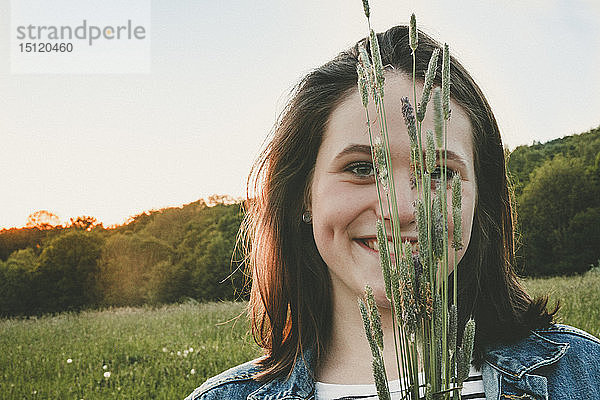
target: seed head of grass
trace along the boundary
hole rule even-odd
[[[411,16],[410,20],[409,29],[409,44],[413,52],[416,51],[418,44],[418,33],[416,25],[416,17],[414,13]]]
[[[433,392],[432,387],[430,383],[429,382],[426,386],[425,400],[433,400]]]
[[[456,304],[452,304],[449,311],[448,339],[448,347],[451,353],[451,355],[455,353],[456,349],[457,327],[457,308]]]
[[[428,243],[427,228],[427,220],[426,213],[425,204],[423,199],[418,199],[417,202],[416,219],[418,232],[419,252],[421,259],[421,263],[426,257],[426,244]]]
[[[407,129],[410,141],[411,149],[412,150],[416,149],[417,145],[417,133],[415,120],[413,107],[410,103],[408,97],[401,98],[402,108],[402,112]]]
[[[452,214],[454,227],[453,228],[453,239],[452,246],[455,250],[459,250],[463,248],[462,239],[462,229],[461,206],[461,179],[459,174],[456,172],[452,179]]]
[[[379,356],[379,352],[377,344],[373,336],[371,325],[368,312],[367,307],[363,300],[359,298],[358,303],[361,315],[363,322],[365,332],[372,354],[374,358]]]
[[[424,319],[431,319],[433,314],[433,302],[432,291],[430,283],[426,279],[422,279],[419,283],[419,294],[418,299],[420,307],[420,311]]]
[[[376,99],[377,98],[376,93],[377,92],[376,85],[376,80],[374,75],[373,68],[370,57],[366,49],[363,45],[359,45],[358,50],[358,64],[362,65],[367,81],[368,87],[372,96]]]
[[[414,265],[412,253],[412,246],[407,241],[403,245],[403,255],[399,266],[400,270],[400,282],[402,282],[402,288],[401,292],[403,309],[401,317],[404,326],[410,334],[416,333],[417,327],[417,314],[418,316],[417,303],[415,297],[415,282]]]
[[[434,327],[434,332],[437,338],[441,338],[442,334],[442,326],[443,310],[443,306],[441,296],[436,290],[433,295],[433,305]]]
[[[386,163],[385,151],[382,144],[381,139],[377,137],[373,145],[373,153],[375,164],[376,174],[381,184],[383,189],[387,192],[388,188],[388,173]]]
[[[428,173],[433,173],[436,168],[436,156],[434,136],[433,132],[431,130],[427,130],[425,140],[426,138],[425,154],[426,164],[426,168]]]
[[[463,337],[462,344],[459,351],[460,356],[458,358],[457,373],[457,377],[458,381],[462,383],[468,378],[470,366],[470,362],[472,354],[475,332],[475,321],[470,318],[465,327]]]
[[[363,6],[365,15],[368,20],[370,17],[370,12],[368,0],[363,0]]]
[[[381,323],[381,318],[375,302],[373,291],[371,287],[368,284],[365,288],[365,293],[369,314],[374,339],[380,349],[383,349],[383,333]]]
[[[358,84],[359,95],[360,94],[363,106],[366,108],[368,105],[369,97],[368,84],[368,80],[366,72],[362,64],[358,62],[357,66]]]
[[[417,120],[421,122],[425,117],[427,105],[430,99],[431,92],[435,78],[438,62],[439,53],[439,49],[435,49],[432,54],[428,66],[425,76],[424,86],[420,102],[417,108]]]
[[[450,102],[450,59],[449,48],[447,44],[444,44],[443,52],[442,73],[442,104],[444,119],[448,120],[450,116],[450,110],[449,106]]]
[[[441,148],[444,146],[443,139],[443,120],[442,99],[440,87],[436,87],[433,91],[434,118],[434,129],[436,138],[436,142],[437,146]]]
[[[380,257],[380,264],[382,271],[383,275],[386,294],[387,297],[390,301],[392,299],[391,288],[390,265],[390,261],[388,249],[388,243],[387,239],[382,222],[378,218],[376,225],[378,248],[379,253]]]
[[[389,389],[387,383],[387,379],[383,362],[383,360],[380,356],[379,358],[374,358],[372,362],[373,374],[375,379],[375,383],[379,400],[390,400],[390,394]]]
[[[403,318],[402,318],[404,306],[402,299],[404,287],[403,288],[403,283],[400,277],[400,274],[397,268],[392,268],[390,272],[391,272],[391,282],[394,305],[396,312],[397,319],[399,324],[403,324]]]
[[[445,199],[444,199],[446,192],[442,186],[439,185],[432,200],[432,238],[433,254],[436,259],[441,259],[444,253],[444,247],[443,243],[444,239],[444,226],[445,220],[443,216],[442,203]]]
[[[373,62],[373,67],[375,76],[376,86],[377,92],[382,99],[384,96],[384,81],[385,81],[382,61],[380,51],[378,40],[376,33],[371,29],[370,32],[370,36],[371,54]]]

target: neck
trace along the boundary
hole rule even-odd
[[[316,373],[317,380],[327,383],[344,384],[372,384],[374,381],[372,373],[372,354],[365,334],[363,322],[358,308],[357,301],[337,300],[334,292],[333,301],[332,334],[325,353],[318,362]],[[384,347],[383,354],[386,371],[389,380],[398,379],[398,367],[396,361],[394,334],[391,310],[380,307],[381,318],[384,335]]]

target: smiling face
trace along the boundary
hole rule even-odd
[[[331,113],[317,157],[311,185],[311,205],[314,237],[319,253],[327,265],[332,279],[334,311],[344,304],[355,308],[356,297],[362,296],[366,283],[373,288],[377,301],[381,306],[387,304],[378,254],[375,248],[377,218],[383,216],[389,229],[390,216],[386,211],[381,215],[373,171],[365,113],[358,91],[353,91]],[[401,113],[401,98],[413,92],[412,80],[401,74],[386,74],[385,91],[385,102],[400,225],[403,240],[416,241],[417,231],[413,205],[417,195],[412,183],[413,175],[410,163],[410,147],[408,134]],[[463,249],[458,255],[459,261],[468,245],[472,224],[476,193],[475,175],[473,165],[472,130],[468,117],[457,103],[451,102],[452,117],[448,125],[448,169],[460,173],[462,184]],[[433,130],[432,112],[428,112],[421,131]],[[369,108],[373,132],[378,132],[379,126],[376,121],[374,108]],[[422,86],[417,84],[417,93],[421,92]],[[453,265],[453,250],[449,263]]]

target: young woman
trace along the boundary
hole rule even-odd
[[[356,303],[366,284],[373,286],[384,328],[386,371],[396,371],[391,316],[375,244],[375,221],[381,217],[389,224],[389,214],[379,208],[364,110],[357,88],[358,45],[362,42],[304,77],[278,123],[274,136],[255,166],[252,177],[254,184],[243,232],[247,240],[252,279],[250,310],[253,333],[266,355],[211,378],[191,394],[188,399],[365,399],[377,397],[371,371],[371,355]],[[448,167],[451,174],[459,172],[462,180],[463,240],[465,250],[458,254],[459,326],[471,316],[477,321],[473,367],[462,399],[600,399],[600,341],[589,334],[567,326],[552,324],[553,314],[546,309],[546,300],[533,300],[524,292],[513,271],[513,225],[502,143],[495,118],[483,94],[469,74],[455,59],[451,59],[451,118],[448,135]],[[399,26],[378,35],[386,75],[385,98],[402,237],[416,243],[417,233],[413,207],[416,194],[411,173],[409,140],[400,110],[400,98],[412,94],[412,59],[407,27]],[[416,61],[417,77],[423,77],[432,51],[440,45],[420,32]],[[426,116],[423,132],[434,123]]]

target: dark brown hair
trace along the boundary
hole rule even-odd
[[[309,203],[309,189],[316,158],[329,117],[340,102],[357,87],[358,44],[368,46],[368,41],[362,40],[352,48],[307,75],[300,81],[274,129],[274,135],[255,164],[249,180],[248,212],[240,234],[245,240],[252,282],[249,309],[254,337],[267,354],[262,361],[263,372],[255,378],[265,380],[289,373],[303,349],[312,348],[317,357],[325,349],[330,333],[332,313],[330,276],[314,242],[311,226],[302,222],[302,214]],[[533,301],[522,289],[512,268],[514,260],[514,243],[510,196],[506,175],[504,153],[496,120],[481,90],[461,64],[451,57],[451,97],[463,107],[469,118],[473,129],[474,164],[477,184],[477,195],[470,244],[458,267],[459,295],[459,319],[462,326],[472,314],[477,323],[476,356],[488,343],[513,341],[527,335],[530,330],[551,324],[552,314],[547,312],[545,300]],[[397,26],[377,35],[385,68],[412,74],[412,59],[407,26]],[[433,50],[441,45],[420,31],[416,60],[417,76],[423,77]],[[437,84],[442,85],[439,71]]]

